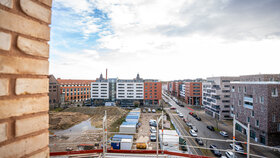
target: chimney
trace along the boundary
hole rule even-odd
[[[106,67],[106,81],[107,79],[107,71],[108,71]]]

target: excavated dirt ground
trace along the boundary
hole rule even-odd
[[[67,151],[66,150],[68,147],[74,150],[78,150],[77,147],[78,144],[96,144],[95,148],[100,148],[101,144],[100,143],[102,139],[102,130],[99,129],[102,128],[102,121],[106,109],[107,115],[107,119],[108,131],[118,131],[118,128],[124,119],[128,111],[122,109],[118,107],[98,107],[94,108],[84,107],[76,107],[67,109],[62,112],[50,112],[50,130],[53,131],[57,131],[62,129],[66,129],[74,125],[91,118],[91,124],[98,129],[94,130],[89,130],[84,132],[78,133],[70,133],[72,132],[62,134],[52,135],[53,134],[51,131],[50,139],[50,148],[51,152]],[[107,136],[110,137],[110,135]]]

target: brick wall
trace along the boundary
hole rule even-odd
[[[47,42],[50,40],[50,36],[51,10],[52,0],[0,0],[0,157],[49,157],[48,140],[48,115],[49,103],[48,94],[49,52],[49,46]]]

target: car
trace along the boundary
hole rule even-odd
[[[155,127],[151,127],[150,130],[151,133],[156,133],[156,128]]]
[[[195,119],[197,116],[194,112],[192,115]]]
[[[198,132],[198,130],[196,126],[192,125],[191,128],[193,130],[196,132]]]
[[[193,115],[193,112],[189,112],[190,115]]]
[[[226,151],[225,154],[226,157],[229,158],[234,158],[234,156],[233,152],[229,151]]]
[[[228,133],[225,131],[221,131],[219,132],[220,134],[221,135],[225,137],[228,137]]]
[[[143,113],[146,113],[146,111],[147,110],[143,109]]]
[[[170,110],[176,110],[176,107],[171,107]]]
[[[179,113],[179,117],[183,118],[183,114],[181,113]]]
[[[218,150],[216,145],[210,145],[209,147],[211,152],[216,156],[221,157],[222,155],[220,151]]]
[[[189,128],[190,126],[191,128],[192,124],[191,122],[187,122],[186,124]]]
[[[149,123],[150,126],[156,127],[157,125],[156,120],[150,120]]]
[[[235,143],[235,151],[242,153],[244,153],[244,151],[243,147],[239,146],[241,145],[236,145]],[[233,144],[231,142],[230,147],[233,148]]]
[[[197,137],[197,133],[192,129],[190,130],[189,131],[190,135],[194,137]]]
[[[194,117],[199,121],[201,121],[201,118],[198,116]]]
[[[180,113],[179,110],[176,110],[176,113],[179,114]]]
[[[203,146],[204,145],[202,139],[198,138],[195,138],[195,141],[201,146]]]
[[[151,113],[151,109],[149,107],[148,109],[148,113]]]
[[[154,109],[152,109],[152,113],[156,113],[156,110]]]
[[[184,105],[183,104],[179,104],[180,107],[184,107]]]
[[[150,141],[155,142],[156,140],[156,133],[151,133],[150,136]]]
[[[211,131],[215,131],[214,127],[209,125],[209,126],[206,127]]]

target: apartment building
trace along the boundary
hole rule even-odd
[[[90,99],[91,93],[91,83],[96,81],[94,80],[80,80],[66,79],[62,79],[58,78],[57,80],[60,86],[60,94],[63,95],[64,95],[65,102],[77,102],[84,101]]]
[[[202,105],[202,82],[185,82],[185,100],[187,104],[194,105]]]
[[[212,78],[207,78],[207,82],[203,82],[203,92],[202,104],[205,108],[205,112],[213,117],[220,119],[232,119],[231,115],[230,98],[230,82],[233,81],[239,81],[239,77],[210,77]]]
[[[250,124],[250,136],[256,141],[266,145],[275,146],[279,146],[280,144],[280,96],[280,81],[270,81],[272,77],[268,77],[255,76],[249,79],[247,75],[245,80],[256,80],[257,81],[248,81],[232,82],[230,83],[231,91],[231,99],[232,109],[236,119],[240,122],[245,125]],[[236,125],[237,130],[245,134],[246,132],[240,125]],[[270,80],[268,81],[260,81],[262,80]]]
[[[94,102],[97,100],[97,101],[108,102],[115,102],[119,105],[126,106],[132,106],[135,101],[139,101],[141,106],[142,105],[158,105],[159,101],[162,97],[162,83],[157,80],[150,79],[148,80],[143,80],[137,73],[137,77],[133,79],[127,79],[109,78],[108,80],[103,78],[102,75],[95,82],[91,84],[91,97]]]
[[[186,92],[185,91],[185,87],[186,85],[184,81],[180,86],[179,88],[180,90],[180,98],[181,98],[185,100]]]
[[[257,74],[255,75],[246,75],[240,76],[240,81],[257,81],[255,82],[260,81],[280,81],[280,74]]]
[[[172,95],[176,94],[175,93],[175,82],[173,81],[169,82],[168,83],[168,90],[171,94]]]
[[[162,99],[162,83],[157,80],[145,80],[144,83],[144,105],[157,105],[159,104],[159,100]]]
[[[182,81],[176,81],[175,84],[175,94],[173,94],[177,97],[181,96],[180,95],[180,87],[182,83]]]
[[[49,91],[48,95],[49,97],[49,101],[50,109],[54,109],[52,108],[59,106],[60,102],[61,104],[60,91],[60,86],[58,82],[54,76],[53,75],[49,75]],[[64,101],[63,99],[62,102]]]

